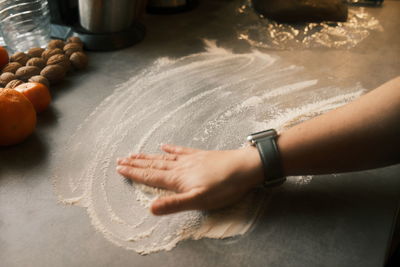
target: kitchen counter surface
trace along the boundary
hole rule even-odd
[[[244,236],[225,240],[204,239],[197,241],[184,241],[171,251],[142,256],[115,246],[94,230],[84,209],[58,204],[51,185],[52,167],[59,164],[53,154],[62,152],[66,143],[75,130],[102,100],[113,92],[117,86],[136,74],[156,59],[165,56],[177,58],[204,50],[202,39],[216,40],[218,45],[239,52],[249,51],[248,44],[236,38],[234,9],[239,6],[239,1],[202,1],[198,8],[189,12],[170,16],[146,15],[145,20],[147,35],[144,41],[130,48],[108,53],[90,53],[90,66],[86,71],[72,75],[62,86],[53,88],[53,98],[52,109],[41,115],[36,133],[21,145],[0,149],[0,267],[27,266],[189,266],[349,266],[354,267],[382,266],[391,240],[392,227],[398,207],[400,192],[400,165],[362,172],[314,177],[308,186],[286,185],[274,194],[256,226]],[[267,54],[276,55],[289,64],[304,66],[305,71],[333,77],[332,84],[338,81],[351,84],[357,83],[369,90],[400,74],[400,1],[385,1],[383,8],[371,8],[367,11],[379,20],[384,30],[374,32],[353,49],[263,50]]]

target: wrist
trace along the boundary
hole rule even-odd
[[[251,187],[255,187],[260,185],[263,183],[264,179],[264,175],[262,161],[260,157],[259,153],[256,147],[252,146],[247,146],[239,150],[240,155],[241,153],[240,160],[240,165],[242,166],[240,169],[245,172]]]

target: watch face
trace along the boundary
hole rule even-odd
[[[253,143],[254,142],[258,139],[266,137],[274,137],[278,134],[277,133],[274,129],[270,129],[268,130],[259,132],[251,134],[247,138],[248,141]]]

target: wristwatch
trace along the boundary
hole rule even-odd
[[[268,186],[279,185],[286,181],[286,178],[283,173],[280,155],[276,142],[277,133],[273,128],[268,130],[250,134],[247,138],[251,145],[255,146],[257,148],[262,161],[264,173],[264,186]]]

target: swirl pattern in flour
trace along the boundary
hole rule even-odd
[[[360,95],[363,91],[357,86],[349,88],[321,87],[320,82],[305,76],[303,68],[285,64],[277,57],[255,51],[244,54],[235,54],[218,47],[213,42],[205,41],[207,51],[177,59],[161,58],[141,73],[122,85],[100,104],[71,137],[67,150],[58,156],[54,183],[56,192],[63,203],[79,205],[86,208],[94,226],[109,240],[118,245],[142,254],[171,249],[181,240],[190,238],[197,239],[204,237],[221,238],[242,234],[249,229],[266,200],[264,191],[256,191],[234,207],[211,213],[191,211],[160,217],[153,216],[148,210],[150,204],[157,196],[171,192],[128,183],[115,172],[115,159],[131,152],[156,152],[161,142],[172,143],[206,149],[227,149],[242,146],[246,134],[272,127],[280,129],[301,119],[311,117],[336,107]]]

